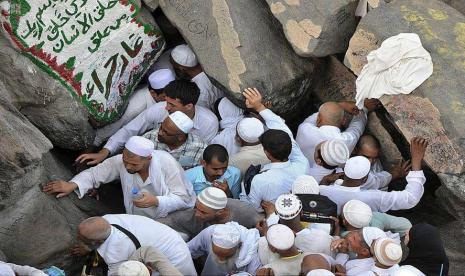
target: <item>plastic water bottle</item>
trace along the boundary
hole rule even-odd
[[[143,195],[137,188],[133,187],[131,191],[131,195],[133,200],[137,200],[142,198],[143,196]]]

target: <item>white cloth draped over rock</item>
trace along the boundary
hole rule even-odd
[[[382,43],[380,48],[370,52],[367,57],[368,62],[363,68],[356,81],[356,103],[358,108],[363,108],[365,99],[378,98],[384,95],[408,94],[423,83],[433,72],[433,64],[429,52],[424,49],[418,35],[414,33],[402,33],[387,39]]]
[[[223,98],[220,102],[218,106],[218,111],[221,117],[221,119],[219,123],[221,131],[214,137],[210,144],[219,144],[224,146],[227,150],[230,156],[240,151],[240,146],[236,142],[235,135],[236,137],[236,127],[240,120],[244,118],[243,114],[243,110],[235,105],[227,98]]]

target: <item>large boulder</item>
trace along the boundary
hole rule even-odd
[[[56,3],[43,0],[36,1],[2,1],[0,20],[4,36],[0,36],[0,59],[9,65],[0,68],[10,101],[57,146],[69,149],[82,149],[93,141],[94,130],[88,122],[88,115],[96,127],[116,120],[123,111],[135,86],[158,56],[164,44],[163,40],[157,26],[138,17],[140,7],[131,0],[123,1],[110,1],[105,4],[98,0],[86,1],[79,4],[74,1]]]
[[[297,54],[306,57],[310,56],[317,57],[323,57],[331,54],[342,53],[346,51],[350,39],[356,28],[356,21],[355,12],[358,0],[308,0],[304,1],[296,0],[266,0],[270,7],[272,13],[281,23],[287,39],[294,49]]]
[[[244,88],[255,86],[265,93],[265,99],[272,102],[274,110],[283,115],[289,115],[304,103],[309,94],[307,91],[311,84],[314,77],[314,60],[299,57],[288,43],[282,32],[279,24],[269,11],[267,4],[261,1],[239,0],[230,1],[222,0],[204,0],[194,1],[172,0],[159,0],[160,7],[172,23],[176,26],[195,52],[206,73],[221,87],[228,92],[230,98],[239,104],[242,98],[241,93]]]
[[[461,0],[441,0],[446,3],[452,7],[456,9],[460,12],[464,14],[465,14],[465,1]]]

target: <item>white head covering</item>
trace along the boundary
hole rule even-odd
[[[290,220],[296,217],[300,214],[300,212],[302,209],[302,203],[296,195],[292,194],[282,194],[276,199],[275,204],[275,208],[277,213],[280,218],[286,220]]]
[[[212,242],[217,246],[226,249],[234,248],[235,247],[240,243],[241,239],[241,233],[238,229],[238,228],[232,225],[223,224],[219,224],[215,226],[212,236]]]
[[[305,275],[308,276],[334,276],[334,275],[331,271],[324,269],[315,269],[310,271]]]
[[[218,105],[218,114],[219,112],[221,118],[220,123],[220,128],[223,129],[231,127],[235,128],[237,124],[243,117],[243,109],[242,109],[238,107],[234,104],[227,98],[223,97],[220,101]]]
[[[332,236],[328,234],[328,232],[318,229],[304,229],[297,234],[295,240],[295,246],[304,252],[318,253],[330,256],[332,253],[330,247],[333,240]]]
[[[161,69],[156,71],[151,74],[150,75],[148,79],[151,87],[154,89],[162,89],[170,83],[171,81],[175,80],[175,76],[173,72],[171,70],[167,69]]]
[[[187,44],[183,44],[175,47],[171,52],[171,56],[172,58],[177,64],[188,67],[193,67],[197,65],[198,63],[197,59],[195,54]]]
[[[279,250],[287,250],[291,248],[294,244],[295,238],[294,232],[287,226],[280,224],[277,224],[270,226],[267,232],[266,236],[267,242],[275,248]]]
[[[390,274],[393,276],[424,276],[426,275],[413,266],[409,265],[406,265],[402,266]]]
[[[321,155],[323,159],[328,165],[333,166],[341,166],[345,164],[349,158],[350,153],[348,148],[346,144],[339,140],[330,140],[322,143],[321,146]]]
[[[1,262],[0,263],[0,275],[5,276],[16,276],[15,272],[13,270],[8,264]]]
[[[184,133],[189,133],[192,129],[194,125],[193,120],[190,118],[184,113],[180,111],[177,111],[169,115],[169,117],[174,124]]]
[[[365,203],[359,200],[350,200],[344,205],[343,209],[343,213],[344,217],[348,223],[352,226],[356,228],[362,228],[368,226],[372,218],[372,211],[370,207]]]
[[[227,204],[227,197],[225,193],[221,189],[213,187],[208,187],[201,191],[197,197],[197,200],[204,205],[211,208],[215,210],[220,210],[225,208]]]
[[[296,178],[293,183],[292,188],[292,193],[295,194],[319,194],[319,185],[318,183],[313,176],[307,175],[301,175]]]
[[[368,175],[369,172],[371,167],[371,163],[370,162],[366,157],[362,156],[357,156],[350,158],[346,163],[344,169],[344,174],[349,178],[358,180],[363,178]]]
[[[371,246],[374,240],[381,238],[385,238],[387,237],[385,232],[384,232],[380,229],[376,227],[365,227],[362,229],[363,237],[364,241],[366,242],[368,246]]]
[[[142,263],[138,261],[130,260],[124,262],[119,266],[118,271],[118,275],[133,276],[150,276],[150,273],[148,269],[148,268]]]
[[[244,118],[238,123],[237,128],[237,133],[239,137],[243,140],[248,143],[255,143],[259,141],[259,137],[264,133],[264,127],[262,122],[256,118]]]
[[[388,266],[392,266],[399,263],[402,258],[402,249],[400,244],[389,238],[380,238],[376,240],[375,239],[373,249],[375,258],[383,265]]]
[[[151,155],[154,150],[154,143],[148,139],[140,136],[133,136],[125,143],[125,148],[134,154],[142,157],[146,157],[151,156]]]

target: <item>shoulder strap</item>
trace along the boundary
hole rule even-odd
[[[110,224],[122,232],[131,239],[131,240],[134,244],[136,248],[136,250],[140,248],[141,246],[140,242],[138,240],[131,232],[119,225],[115,224]]]

